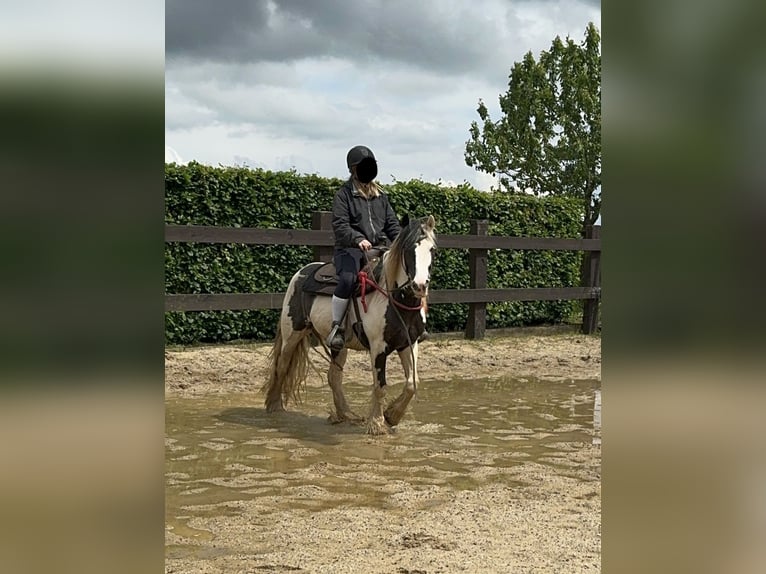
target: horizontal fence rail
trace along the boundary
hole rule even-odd
[[[600,288],[582,287],[569,287],[565,288],[517,288],[495,289],[456,289],[430,290],[428,298],[429,304],[459,303],[485,303],[489,302],[598,299],[600,295]],[[207,311],[277,309],[282,306],[284,293],[233,293],[229,294],[166,294],[165,311]]]
[[[241,228],[226,228],[207,226],[189,226],[165,225],[165,242],[229,243],[240,244],[334,246],[333,232],[324,230]],[[438,248],[491,249],[546,250],[600,251],[600,239],[577,239],[460,235],[441,235],[437,237]]]
[[[439,235],[437,239],[439,248],[469,249],[470,288],[433,290],[429,292],[428,304],[469,303],[469,316],[466,332],[467,338],[482,338],[486,328],[486,303],[512,301],[585,300],[582,332],[593,333],[598,329],[598,308],[601,295],[600,280],[600,226],[589,226],[586,239],[488,236],[488,223],[482,220],[471,221],[471,235]],[[583,267],[583,287],[510,288],[494,289],[486,288],[487,253],[489,249],[538,250],[567,250],[587,252]],[[312,229],[271,229],[242,227],[228,228],[207,226],[165,225],[165,242],[250,244],[257,245],[301,245],[314,247],[314,260],[327,261],[332,259],[334,239],[331,229],[331,214],[327,212],[314,212],[312,219]],[[204,311],[277,309],[281,307],[284,293],[226,293],[222,294],[165,294],[165,311]]]

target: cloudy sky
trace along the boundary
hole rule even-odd
[[[492,179],[465,165],[464,148],[480,97],[497,120],[497,97],[506,91],[510,67],[530,50],[536,55],[549,47],[556,35],[581,41],[589,21],[601,29],[600,0],[226,0],[166,0],[166,160],[195,161],[212,165],[240,165],[340,177],[346,177],[345,154],[352,145],[368,145],[378,157],[380,182],[418,178],[430,181],[467,182],[487,190]]]

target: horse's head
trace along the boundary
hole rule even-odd
[[[430,269],[436,245],[434,229],[435,221],[433,216],[411,219],[405,215],[400,234],[392,245],[389,257],[389,264],[399,271],[394,273],[385,273],[389,289],[410,290],[415,297],[422,298],[427,296],[430,279]]]

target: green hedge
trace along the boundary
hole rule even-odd
[[[310,228],[313,211],[331,209],[333,195],[343,180],[309,175],[229,167],[211,167],[192,162],[187,165],[165,164],[165,220],[167,224],[275,228]],[[414,216],[433,214],[437,219],[437,234],[468,234],[471,219],[488,219],[490,235],[553,237],[579,237],[583,212],[580,202],[566,198],[544,198],[480,192],[465,184],[451,189],[416,180],[384,186],[399,217],[407,213]],[[166,293],[230,293],[283,291],[295,271],[312,260],[312,247],[214,244],[168,243],[165,249]],[[170,344],[229,341],[235,339],[270,340],[274,335],[279,312],[275,310],[254,311],[180,312],[166,313],[166,342]],[[489,287],[549,287],[578,285],[580,255],[576,252],[514,251],[491,251],[488,263]],[[560,322],[572,313],[573,302],[513,302],[488,305],[488,327],[501,327]],[[432,289],[468,288],[468,250],[439,249],[432,273]],[[443,304],[429,308],[429,329],[434,332],[463,330],[467,319],[468,304]]]

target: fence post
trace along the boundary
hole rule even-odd
[[[332,230],[332,212],[326,211],[316,211],[312,213],[312,230]],[[313,246],[313,261],[331,262],[333,259],[334,246]]]
[[[473,289],[487,288],[487,249],[469,249],[469,269],[470,279],[469,286]],[[465,337],[469,339],[480,339],[484,338],[486,326],[486,303],[470,303]],[[488,235],[488,220],[470,220],[470,235]]]
[[[583,276],[583,287],[600,288],[601,285],[600,266],[601,251],[592,251],[586,253]],[[583,307],[583,321],[581,330],[585,334],[592,334],[596,332],[598,328],[598,324],[600,296],[597,299],[585,299]],[[600,239],[600,232],[601,226],[590,225],[586,227],[585,239]]]

